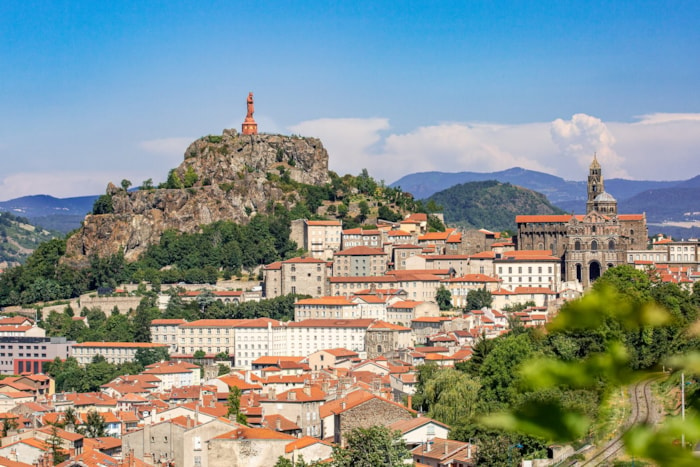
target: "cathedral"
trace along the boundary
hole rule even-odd
[[[520,215],[515,217],[518,230],[516,241],[518,250],[551,250],[554,256],[561,257],[562,281],[578,280],[586,288],[609,268],[626,263],[626,250],[641,250],[647,248],[647,230],[645,214],[618,214],[617,203],[614,197],[605,191],[601,166],[594,155],[588,174],[586,215]]]

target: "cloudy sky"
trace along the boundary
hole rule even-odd
[[[0,201],[34,193],[63,197],[102,193],[108,181],[132,180],[136,186],[149,177],[158,182],[182,161],[185,148],[194,138],[239,127],[245,115],[245,95],[253,90],[260,131],[320,137],[329,151],[331,168],[339,173],[359,173],[362,168],[388,183],[416,171],[494,171],[516,166],[545,171],[571,180],[584,179],[593,152],[597,152],[607,177],[680,180],[700,174],[700,27],[700,2],[694,1],[414,1],[244,1],[124,1],[114,2],[6,0],[0,3]]]

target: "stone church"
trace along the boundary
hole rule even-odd
[[[601,167],[595,155],[589,169],[587,192],[586,215],[569,214],[563,215],[520,215],[516,217],[518,231],[516,242],[518,250],[540,250],[549,249],[562,260],[562,281],[577,280],[587,287],[609,268],[626,263],[626,250],[644,250],[647,246],[647,230],[645,214],[618,214],[617,203],[614,197],[605,191]]]

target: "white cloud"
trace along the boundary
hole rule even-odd
[[[166,138],[143,141],[138,144],[141,149],[154,154],[168,156],[183,156],[185,151],[194,138],[184,137],[173,137],[171,138]]]
[[[700,113],[653,113],[635,117],[640,120],[635,124],[653,124],[672,123],[683,121],[700,121]]]
[[[317,137],[322,141],[330,156],[329,164],[330,168],[340,174],[350,173],[355,174],[359,173],[362,168],[368,168],[375,178],[377,172],[372,170],[382,164],[381,157],[372,146],[381,140],[381,132],[390,128],[388,119],[380,118],[361,119],[355,118],[348,118],[334,119],[326,118],[302,122],[289,128],[291,132],[305,136]]]
[[[409,173],[433,170],[451,172],[468,171],[487,172],[507,169],[515,166],[547,172],[568,179],[580,180],[586,177],[588,167],[595,152],[603,167],[606,178],[619,177],[638,179],[684,180],[700,173],[700,114],[657,114],[642,115],[636,122],[604,122],[599,118],[585,114],[575,114],[569,119],[509,125],[490,123],[459,123],[451,122],[417,128],[407,133],[385,133],[390,127],[387,119],[324,119],[302,122],[289,129],[296,133],[320,137],[329,151],[331,168],[340,173],[357,173],[365,166],[375,178],[392,182]]]
[[[596,153],[599,161],[605,168],[606,177],[629,177],[628,173],[622,166],[623,160],[617,153],[613,147],[617,141],[606,125],[598,118],[584,114],[576,114],[568,121],[558,119],[552,122],[550,131],[552,139],[559,149],[563,157],[569,160],[575,160],[579,168],[584,169],[589,165],[593,154]]]

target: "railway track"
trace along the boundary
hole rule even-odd
[[[576,464],[578,466],[597,466],[603,464],[607,461],[615,458],[624,447],[622,438],[631,426],[640,423],[649,422],[653,422],[651,400],[652,402],[651,389],[651,385],[654,379],[650,379],[636,383],[631,387],[631,391],[632,412],[625,427],[620,434],[607,443],[604,448],[589,459]]]

